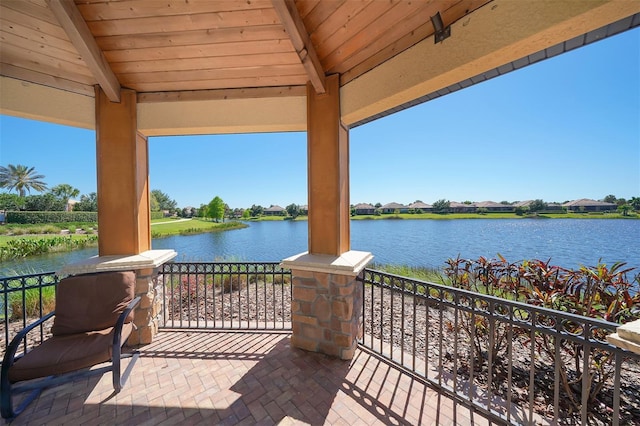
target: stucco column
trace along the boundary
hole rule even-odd
[[[146,137],[137,132],[136,91],[123,89],[121,93],[121,103],[112,103],[98,86],[96,92],[96,136],[98,217],[99,239],[99,256],[139,254],[151,248],[149,191],[148,184],[148,147]]]
[[[336,74],[326,79],[327,93],[317,95],[311,84],[307,85],[308,163],[309,248],[307,252],[286,259],[281,263],[292,270],[293,286],[292,309],[292,346],[306,350],[318,352],[348,360],[353,357],[362,329],[362,283],[356,278],[372,258],[370,253],[350,250],[349,163],[348,129],[341,123],[339,78]]]

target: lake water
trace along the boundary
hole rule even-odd
[[[581,265],[594,265],[601,259],[608,264],[618,261],[627,262],[629,266],[640,268],[640,220],[563,219],[474,219],[470,220],[360,220],[351,222],[352,249],[372,252],[377,263],[403,264],[415,266],[442,267],[447,258],[459,256],[466,258],[495,257],[499,253],[511,262],[526,259],[551,259],[552,264],[575,268]],[[248,228],[223,232],[153,239],[153,249],[174,249],[179,253],[175,261],[201,261],[224,260],[247,261],[278,261],[307,250],[307,221],[271,221],[267,222],[250,222]],[[97,248],[68,253],[52,254],[23,260],[2,262],[0,276],[4,276],[56,270],[65,264],[97,255]]]

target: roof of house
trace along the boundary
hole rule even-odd
[[[481,202],[472,203],[477,207],[490,208],[500,208],[511,207],[510,205],[506,205],[492,201],[483,201]]]
[[[600,207],[609,207],[616,208],[617,206],[616,204],[593,200],[591,199],[580,199],[576,200],[570,201],[561,205],[564,207],[591,207],[595,206]]]
[[[354,206],[355,209],[374,209],[376,208],[372,205],[367,203],[359,203]]]
[[[472,208],[476,207],[476,205],[472,203],[473,204],[467,204],[461,203],[454,201],[450,201],[449,204],[450,208]]]
[[[396,202],[392,202],[387,204],[386,204],[381,207],[383,209],[403,209],[408,207],[404,205]]]
[[[281,212],[286,210],[280,206],[276,205],[273,205],[268,208],[264,209],[265,212]]]
[[[431,209],[432,207],[432,205],[422,202],[416,202],[409,204],[409,206],[407,207],[414,209]]]

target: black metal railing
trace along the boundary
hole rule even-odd
[[[247,329],[252,330],[277,329],[291,330],[291,297],[292,291],[290,270],[281,268],[278,262],[246,263],[241,262],[218,262],[214,263],[166,263],[160,269],[158,277],[160,299],[162,303],[159,328]]]
[[[5,351],[9,343],[23,328],[54,310],[55,306],[55,289],[59,279],[54,272],[0,278],[0,325],[2,329],[0,333],[0,361],[4,356]],[[23,343],[25,352],[28,347],[39,344],[48,336],[52,321],[48,321],[29,335],[29,339],[25,338]]]
[[[497,298],[450,287],[366,269],[361,276],[364,288],[363,307],[364,335],[360,342],[361,346],[386,358],[441,392],[499,422],[521,424],[640,424],[640,357],[606,342],[605,336],[615,331],[617,324]],[[220,262],[216,263],[169,263],[160,267],[157,282],[160,308],[159,319],[161,328],[272,330],[291,330],[291,272],[275,262],[265,263]],[[3,354],[8,343],[19,330],[52,310],[57,276],[52,272],[1,279],[0,315],[2,327],[0,348]],[[41,342],[49,333],[45,325],[24,342],[24,348]]]
[[[640,424],[640,356],[606,343],[606,335],[615,331],[617,324],[561,312],[436,284],[366,269],[361,276],[364,285],[363,316],[364,334],[359,345],[383,356],[438,390],[499,422],[521,424]]]

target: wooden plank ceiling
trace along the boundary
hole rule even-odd
[[[300,93],[309,80],[317,92],[323,93],[325,75],[340,74],[342,84],[349,82],[418,42],[433,35],[432,16],[439,12],[448,26],[491,0],[435,0],[431,1],[365,0],[113,0],[1,0],[0,5],[0,74],[94,97],[94,85],[99,84],[112,100],[118,100],[120,87],[132,89],[142,94],[162,94],[165,98],[194,91],[213,96],[244,96],[248,93]]]

